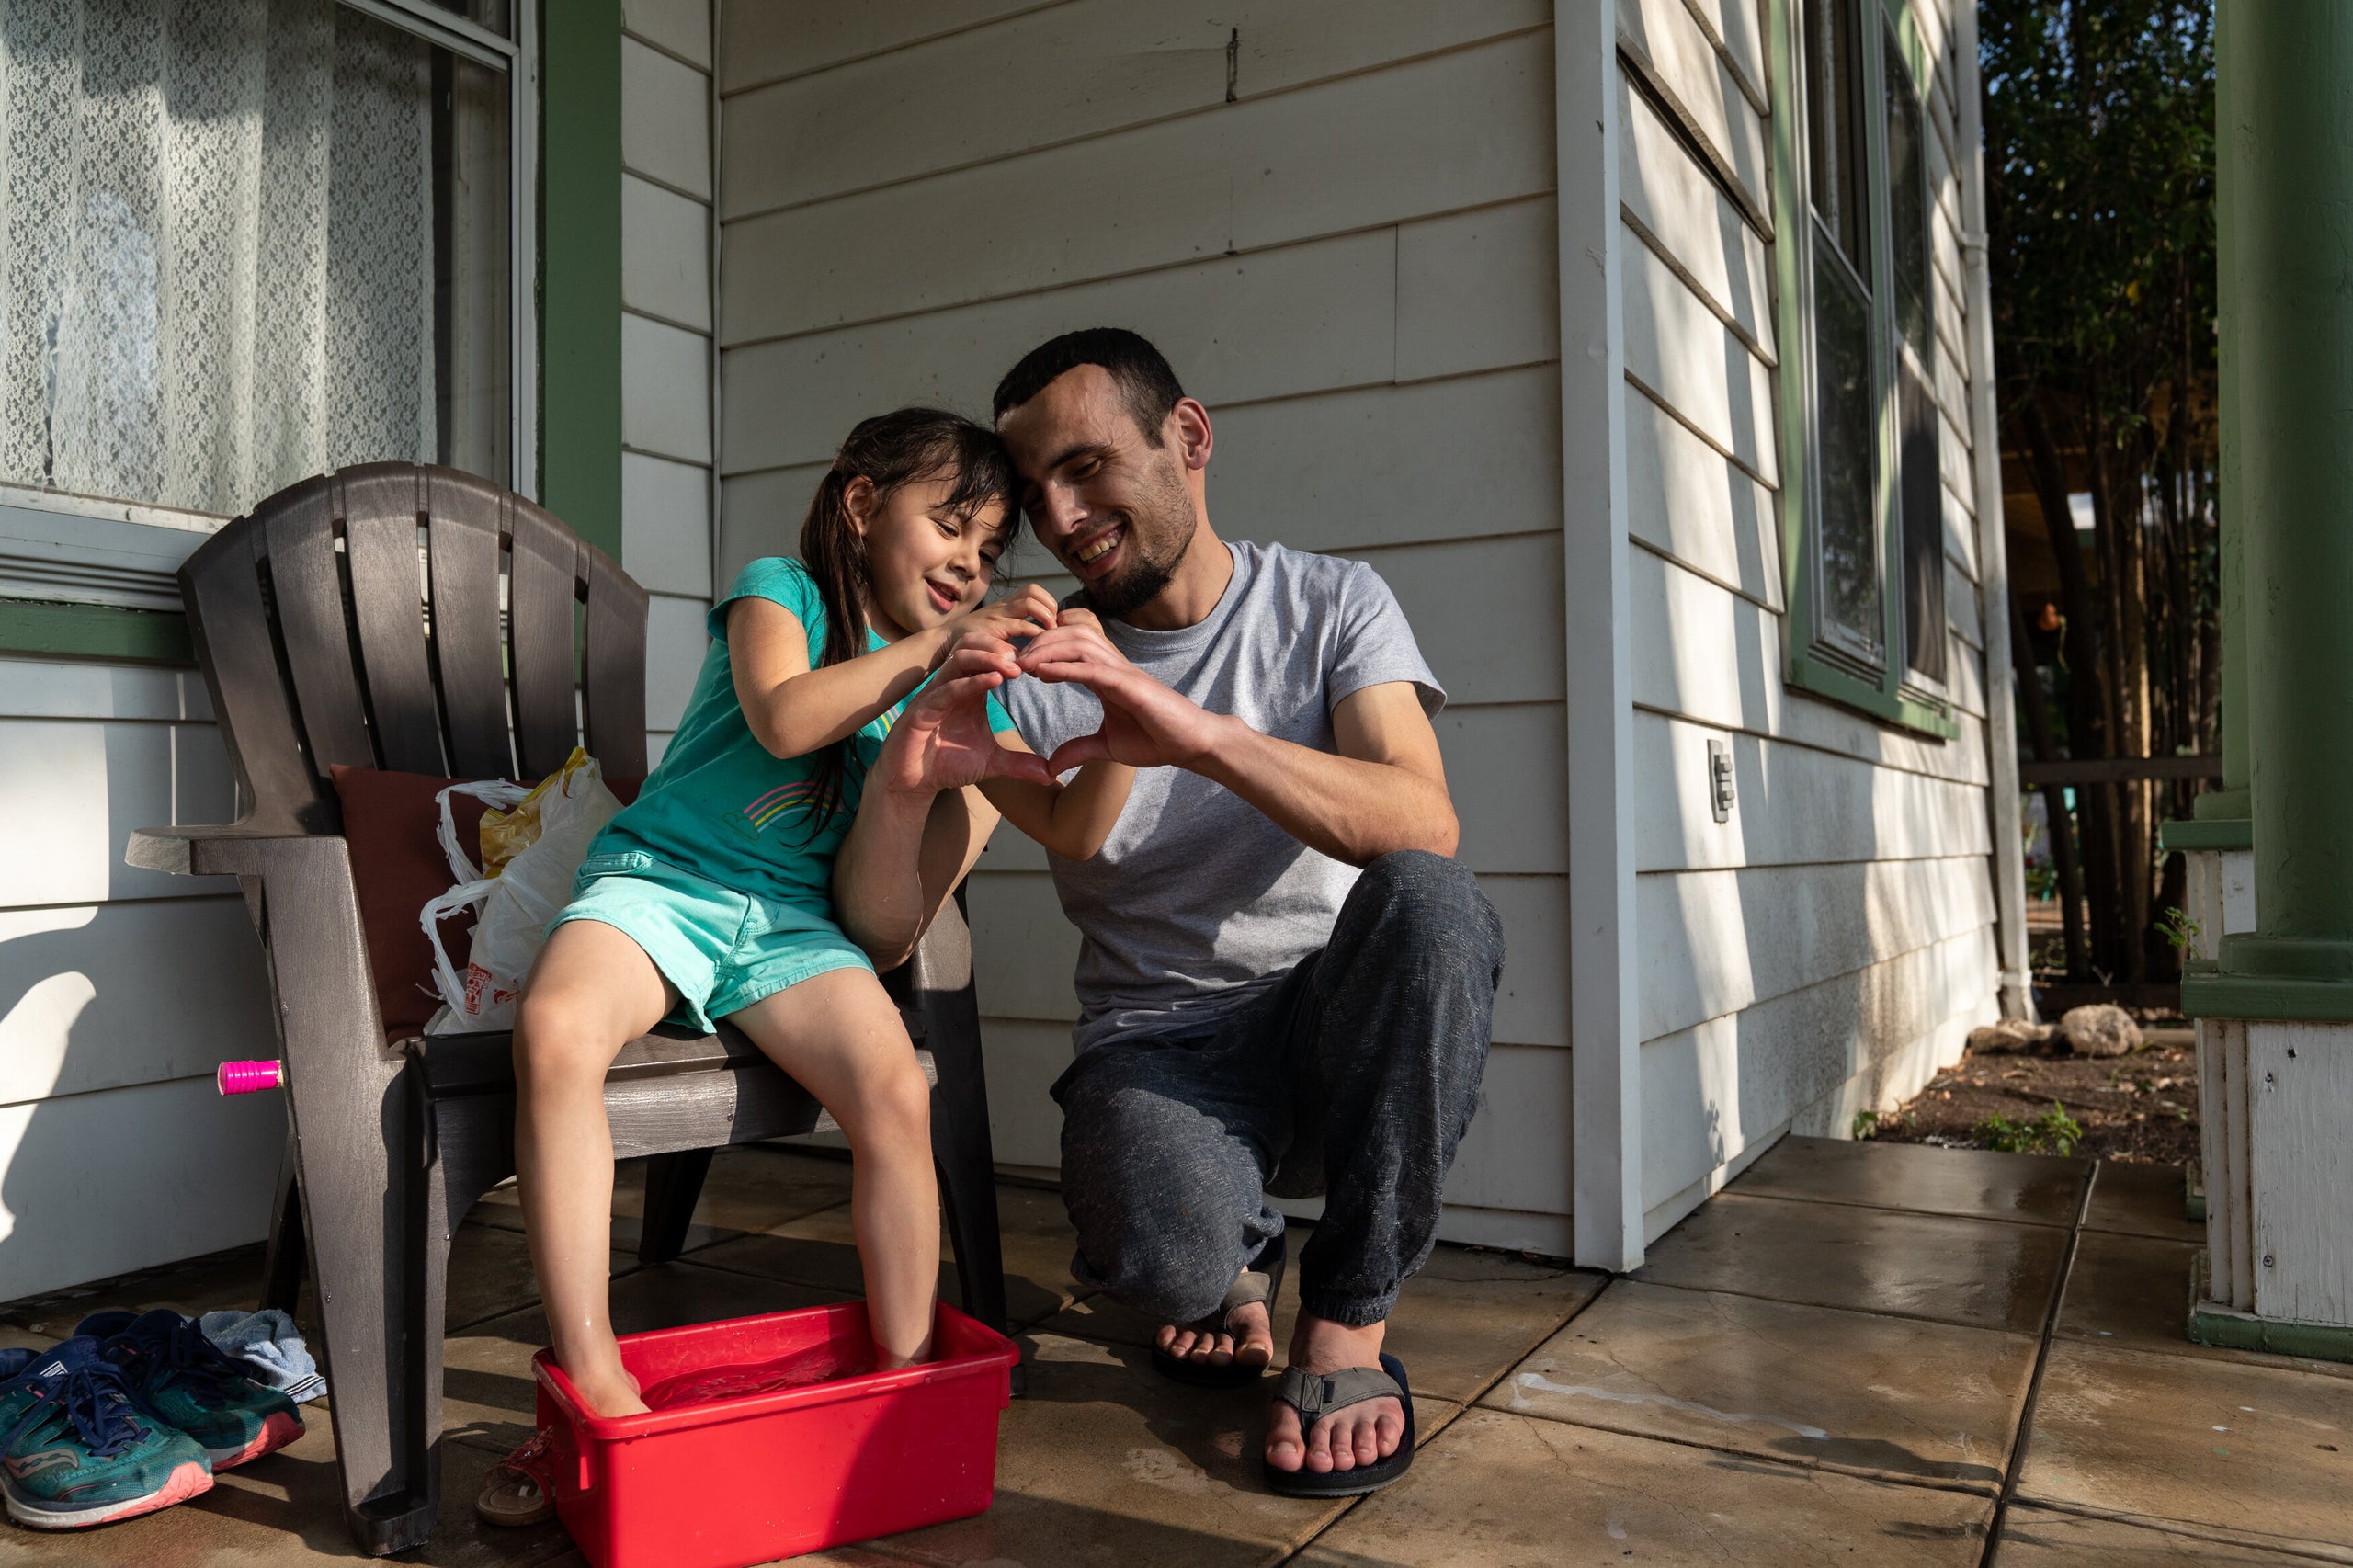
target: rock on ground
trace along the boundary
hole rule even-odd
[[[2094,1004],[2072,1008],[2063,1016],[2057,1029],[2074,1054],[2090,1057],[2121,1057],[2140,1049],[2143,1040],[2139,1024],[2121,1007],[2112,1004]]]
[[[1973,1053],[2013,1053],[2031,1051],[2048,1045],[2053,1033],[2052,1026],[2015,1019],[2005,1019],[1973,1029],[1967,1038],[1967,1049]]]

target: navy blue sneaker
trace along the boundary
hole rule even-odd
[[[305,1428],[291,1399],[252,1380],[246,1365],[212,1346],[196,1322],[166,1308],[139,1314],[120,1310],[95,1312],[77,1325],[76,1334],[98,1339],[103,1356],[121,1370],[131,1392],[148,1412],[201,1444],[215,1472],[256,1460],[301,1437]]]
[[[34,1528],[77,1529],[149,1513],[204,1493],[214,1483],[206,1452],[193,1438],[148,1417],[135,1402],[119,1369],[102,1357],[97,1340],[77,1336],[47,1350],[0,1349],[0,1492],[11,1518]]]

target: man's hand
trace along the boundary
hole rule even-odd
[[[900,792],[928,795],[976,784],[992,778],[1011,778],[1051,786],[1056,778],[1041,757],[1000,745],[990,728],[986,694],[1019,673],[1009,645],[1002,640],[967,631],[933,676],[903,710],[870,772],[869,784]]]
[[[1008,645],[1017,641],[1030,639],[1059,625],[1063,615],[1051,594],[1033,582],[1000,601],[985,604],[949,619],[938,628],[941,642],[932,667],[938,668],[959,647],[983,638]]]
[[[1229,721],[1211,714],[1132,665],[1109,641],[1092,614],[1081,609],[1063,610],[1061,625],[1034,638],[1017,658],[1018,669],[1046,682],[1078,682],[1103,703],[1103,722],[1096,733],[1072,739],[1057,748],[1046,765],[1054,777],[1100,757],[1139,767],[1170,766],[1194,768],[1218,746]]]

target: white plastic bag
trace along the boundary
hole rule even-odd
[[[563,768],[535,787],[504,784],[458,785],[441,792],[441,842],[458,884],[426,905],[419,917],[434,952],[434,982],[444,1005],[426,1024],[428,1034],[512,1028],[516,996],[555,914],[568,902],[576,874],[593,838],[620,808],[593,759],[577,748]],[[458,793],[474,795],[505,815],[501,822],[485,815],[484,832],[506,846],[524,840],[523,847],[485,877],[458,842],[449,798]],[[480,905],[469,965],[460,977],[439,941],[438,921],[462,908]]]

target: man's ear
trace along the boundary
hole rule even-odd
[[[1204,471],[1210,462],[1214,439],[1206,408],[1196,400],[1187,397],[1178,400],[1172,410],[1165,429],[1164,441],[1174,443],[1180,460],[1188,470]]]

